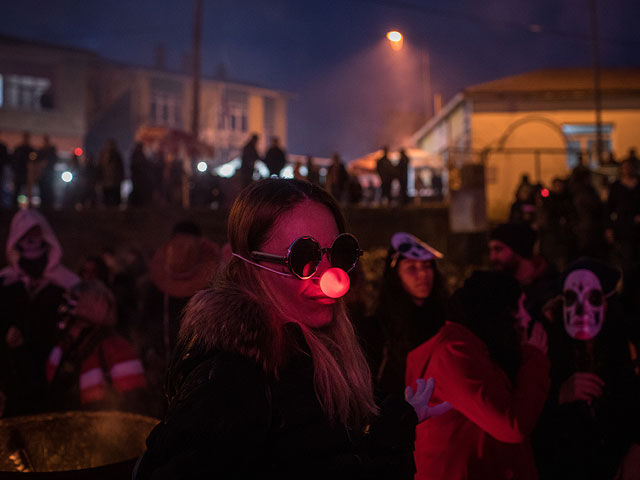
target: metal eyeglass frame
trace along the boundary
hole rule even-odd
[[[353,264],[345,271],[349,272],[357,265],[359,258],[364,252],[359,247],[359,243],[357,239],[354,235],[347,233],[341,233],[333,240],[331,247],[321,248],[319,242],[314,238],[310,236],[305,236],[299,237],[291,243],[287,250],[287,255],[283,256],[257,251],[250,252],[252,260],[261,261],[283,265],[287,266],[288,270],[296,277],[303,280],[311,278],[316,272],[319,264],[322,259],[322,256],[326,254],[331,263],[331,250],[338,239],[347,236],[353,238],[357,247],[355,251],[355,258]],[[320,258],[313,272],[307,276],[301,276],[296,273],[291,266],[290,258],[292,250],[296,243],[301,240],[311,240],[317,247],[317,249],[320,253]]]

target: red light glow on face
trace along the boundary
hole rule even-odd
[[[339,298],[345,295],[348,291],[350,287],[350,280],[348,274],[340,268],[335,267],[327,270],[323,273],[320,279],[320,287],[322,291],[327,297],[334,298]]]
[[[79,147],[78,147],[74,149],[74,155],[79,156],[81,156],[83,153],[83,149]]]
[[[541,195],[544,199],[545,198],[549,197],[550,192],[549,191],[547,188],[543,188],[541,191]]]

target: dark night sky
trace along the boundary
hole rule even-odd
[[[588,0],[431,0],[204,0],[203,43],[203,73],[211,74],[223,62],[231,78],[293,92],[295,96],[289,106],[288,150],[292,152],[327,156],[336,149],[349,159],[377,148],[380,119],[388,110],[421,109],[424,99],[425,52],[429,53],[432,90],[443,94],[445,102],[465,86],[538,68],[591,65]],[[188,0],[112,0],[99,2],[91,0],[24,0],[1,2],[0,33],[89,48],[109,58],[150,66],[155,44],[165,42],[169,64],[177,69],[183,54],[191,48],[192,2]],[[640,3],[636,0],[597,0],[603,66],[640,66]],[[402,55],[393,55],[383,36],[391,27],[403,31],[406,41]],[[540,25],[541,33],[530,32],[528,25]]]

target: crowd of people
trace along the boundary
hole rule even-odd
[[[11,151],[0,140],[0,206],[15,208],[21,203],[45,209],[58,208],[132,207],[171,206],[229,207],[240,190],[261,177],[256,162],[260,161],[266,166],[269,176],[282,176],[289,160],[277,137],[272,137],[270,147],[261,155],[258,150],[259,135],[252,135],[239,153],[240,165],[231,179],[198,170],[198,163],[189,154],[189,145],[179,141],[163,147],[156,140],[154,144],[135,142],[127,163],[114,138],[109,138],[97,156],[78,148],[71,151],[68,159],[61,158],[47,134],[42,137],[42,145],[38,148],[32,146],[30,132],[24,132],[22,142]],[[298,161],[292,163],[293,178],[302,179],[324,187],[342,204],[375,204],[390,205],[393,201],[405,206],[409,201],[407,190],[409,159],[404,150],[400,150],[400,159],[396,166],[388,159],[388,149],[384,146],[382,157],[376,162],[381,184],[379,189],[372,184],[363,186],[356,176],[348,172],[342,159],[337,152],[332,155],[330,165],[321,168],[310,154],[304,162]],[[398,198],[393,197],[392,186],[394,179],[399,182]],[[128,178],[131,183],[130,191],[123,189],[123,182]],[[62,179],[63,171],[69,178]]]
[[[239,194],[229,214],[226,245],[213,244],[192,221],[179,222],[147,264],[144,254],[132,248],[118,253],[106,250],[87,257],[76,273],[61,264],[62,248],[46,218],[35,209],[20,209],[12,220],[6,246],[7,266],[0,271],[0,413],[5,417],[73,409],[120,409],[164,419],[147,438],[147,449],[136,467],[135,478],[198,478],[205,473],[226,477],[265,474],[286,478],[365,478],[484,479],[637,478],[640,466],[640,266],[633,262],[639,245],[631,242],[629,250],[575,250],[558,264],[544,257],[545,214],[514,218],[491,229],[487,244],[489,270],[476,270],[452,293],[442,267],[444,254],[409,232],[397,232],[390,240],[376,310],[369,316],[358,310],[361,252],[357,239],[348,232],[338,203],[327,190],[306,180],[273,178],[252,182]],[[636,214],[623,204],[637,183],[636,171],[623,161],[622,178],[609,190],[610,226],[614,242],[621,242]],[[577,193],[589,187],[575,170],[568,182]],[[622,270],[609,251],[627,255]]]
[[[563,269],[573,260],[582,256],[594,257],[626,268],[637,265],[640,260],[637,244],[640,240],[640,160],[632,148],[619,164],[610,158],[598,174],[587,167],[582,156],[578,154],[578,163],[567,178],[554,178],[548,188],[540,184],[532,184],[528,175],[524,175],[517,189],[508,220],[515,223],[526,223],[539,232],[540,250],[558,269]]]

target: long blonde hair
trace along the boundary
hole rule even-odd
[[[283,337],[282,328],[286,322],[297,322],[301,328],[312,355],[314,368],[314,385],[317,398],[324,412],[331,421],[338,421],[349,426],[362,425],[378,411],[373,398],[371,374],[342,299],[338,300],[334,307],[332,322],[326,327],[317,330],[298,322],[299,312],[292,312],[279,302],[266,273],[234,257],[219,278],[219,284],[230,284],[245,291],[247,296],[263,304],[276,339],[272,366],[275,374],[286,358],[287,345]],[[267,179],[255,183],[243,191],[236,200],[230,212],[228,223],[228,236],[233,252],[248,258],[251,251],[258,250],[265,241],[279,216],[307,199],[317,202],[327,207],[332,213],[340,232],[345,232],[345,222],[339,207],[333,198],[321,188],[303,180]]]

